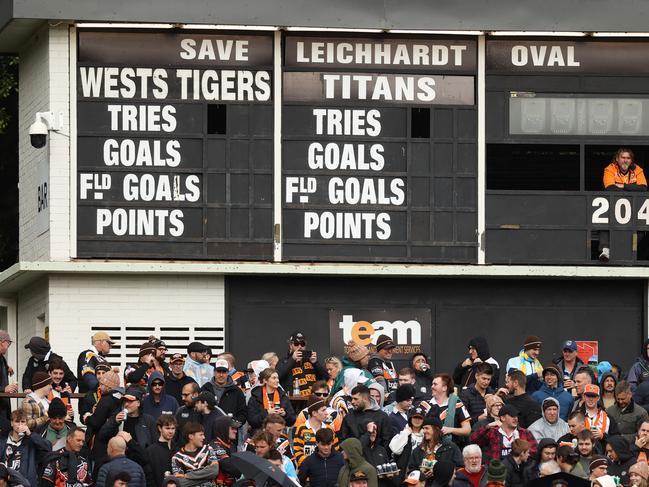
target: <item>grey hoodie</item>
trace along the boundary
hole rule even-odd
[[[381,409],[384,407],[385,395],[385,389],[382,384],[381,384],[377,382],[373,382],[368,385],[368,389],[373,389],[377,390],[380,394],[381,401],[378,405],[378,407],[374,407],[375,404],[376,406],[376,401],[372,400],[372,406],[370,406],[370,409]]]
[[[558,415],[556,423],[550,423],[546,418],[544,406],[549,402],[553,403],[558,409],[558,413],[560,413],[560,404],[554,397],[547,397],[542,404],[542,417],[530,425],[529,430],[537,441],[539,441],[544,438],[550,438],[556,441],[561,437],[569,432],[569,428],[566,422],[559,417]]]

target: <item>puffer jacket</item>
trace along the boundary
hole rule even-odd
[[[112,487],[112,483],[108,485],[107,481],[116,474],[122,472],[129,473],[130,479],[128,483],[129,487],[146,487],[146,479],[142,467],[135,462],[122,455],[122,456],[115,457],[101,467],[98,474],[96,484],[97,487]]]
[[[532,394],[532,398],[540,404],[542,404],[546,398],[555,398],[560,406],[560,418],[566,422],[573,407],[574,400],[571,394],[564,389],[562,381],[560,382],[556,388],[551,388],[544,383],[542,385],[539,389]]]
[[[367,483],[368,487],[378,487],[378,479],[376,469],[364,459],[362,446],[360,442],[357,438],[348,438],[341,443],[341,449],[347,457],[342,468],[339,471],[337,482],[338,486],[350,486],[350,478],[352,474],[358,471],[362,471],[368,478]]]
[[[649,344],[649,339],[645,339],[643,343],[641,354],[628,372],[627,380],[631,386],[632,390],[634,391],[640,383],[649,380],[649,357],[647,353],[647,347]]]
[[[531,393],[539,389],[542,383],[539,379],[539,375],[542,371],[543,367],[538,359],[533,359],[523,350],[521,350],[518,355],[509,359],[506,365],[505,373],[507,373],[512,369],[519,370],[527,376],[527,392]]]
[[[569,432],[569,428],[566,422],[560,418],[561,407],[558,401],[552,397],[544,399],[542,406],[543,411],[542,417],[529,426],[528,430],[532,433],[536,440],[539,441],[544,438],[550,438],[556,441],[565,434]],[[549,403],[556,405],[559,410],[559,416],[555,423],[551,423],[546,419],[544,407]]]

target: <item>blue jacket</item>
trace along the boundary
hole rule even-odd
[[[566,421],[572,409],[574,400],[571,394],[566,391],[560,383],[558,387],[552,389],[543,383],[539,389],[532,394],[532,398],[540,404],[542,404],[545,399],[549,397],[556,399],[559,403],[560,407],[560,418]]]
[[[41,457],[51,452],[52,447],[49,441],[45,439],[37,433],[33,433],[28,437],[24,437],[18,449],[21,453],[21,459],[20,468],[18,469],[19,473],[26,477],[32,486],[38,486],[39,482],[38,467]],[[11,465],[7,463],[6,454],[7,436],[0,437],[0,462],[7,464],[10,467]]]
[[[159,371],[155,371],[150,376],[148,380],[147,389],[148,394],[142,401],[142,409],[144,413],[149,415],[156,419],[163,413],[175,415],[176,412],[179,407],[178,403],[174,397],[166,393],[165,388],[163,387],[159,403],[154,402],[152,394],[152,383],[155,379],[165,383],[164,376]]]
[[[129,487],[146,487],[146,479],[142,467],[135,462],[123,456],[118,456],[103,465],[100,469],[97,477],[96,486],[99,487],[112,487],[112,483],[108,484],[107,482],[109,478],[121,472],[125,472],[128,473],[131,479],[128,483]]]

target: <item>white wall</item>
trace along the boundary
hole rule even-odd
[[[148,325],[192,325],[211,328],[224,327],[225,321],[224,292],[224,280],[222,276],[150,276],[128,275],[61,275],[50,275],[49,304],[48,319],[52,349],[63,357],[71,368],[76,367],[77,355],[89,345],[91,334],[91,326]],[[188,341],[187,336],[177,336],[185,348]]]
[[[20,53],[19,88],[19,183],[20,187],[19,206],[19,253],[21,261],[70,260],[70,196],[69,80],[69,29],[67,25],[45,28],[32,38]],[[41,149],[35,149],[31,146],[28,131],[35,118],[36,112],[50,111],[63,114],[63,129],[58,133],[50,132],[47,146]],[[35,203],[39,171],[47,162],[49,157],[49,230],[42,233],[43,229],[33,224],[37,213]]]
[[[47,158],[47,148],[36,150],[30,145],[30,138],[28,134],[29,126],[33,123],[36,112],[49,110],[49,92],[48,31],[45,27],[31,39],[19,54],[20,59],[19,68],[19,261],[28,261],[49,260],[49,231],[38,235],[37,227],[33,224],[36,214],[36,208],[34,204],[38,168]]]
[[[59,134],[50,132],[50,260],[70,260],[70,202],[76,195],[70,195],[70,121],[69,117],[70,111],[69,70],[70,36],[68,26],[64,24],[58,27],[51,27],[49,39],[49,77],[50,111],[63,113],[63,127]]]
[[[48,278],[43,278],[23,289],[18,295],[18,302],[17,307],[18,317],[17,336],[14,340],[13,346],[17,347],[18,357],[18,367],[16,379],[20,387],[25,365],[30,355],[29,351],[25,350],[24,346],[32,336],[44,336],[44,332],[43,325],[47,326],[48,318]],[[44,323],[39,320],[40,315],[44,315]]]

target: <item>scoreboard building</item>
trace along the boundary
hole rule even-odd
[[[19,262],[0,273],[0,325],[15,337],[10,363],[24,364],[26,343],[33,335],[48,336],[54,350],[72,364],[96,331],[107,331],[119,344],[111,356],[115,365],[137,360],[138,346],[151,335],[160,336],[174,353],[195,339],[235,354],[239,367],[271,350],[283,354],[289,334],[299,328],[320,356],[344,353],[344,342],[353,338],[368,345],[380,333],[392,334],[402,360],[418,350],[430,355],[434,370],[452,370],[472,336],[487,335],[493,355],[502,360],[516,354],[528,334],[543,337],[543,363],[560,354],[563,339],[587,342],[595,354],[629,368],[647,334],[649,259],[649,192],[604,191],[601,175],[620,147],[632,148],[638,167],[649,167],[649,35],[641,20],[649,14],[649,6],[626,0],[607,5],[584,0],[553,1],[536,4],[504,0],[476,9],[473,3],[329,1],[276,0],[245,4],[221,2],[131,2],[114,9],[108,1],[7,0],[0,14],[0,51],[19,55]],[[48,127],[45,145],[37,149],[29,132],[35,121]],[[599,262],[600,238],[609,238],[610,262]]]

